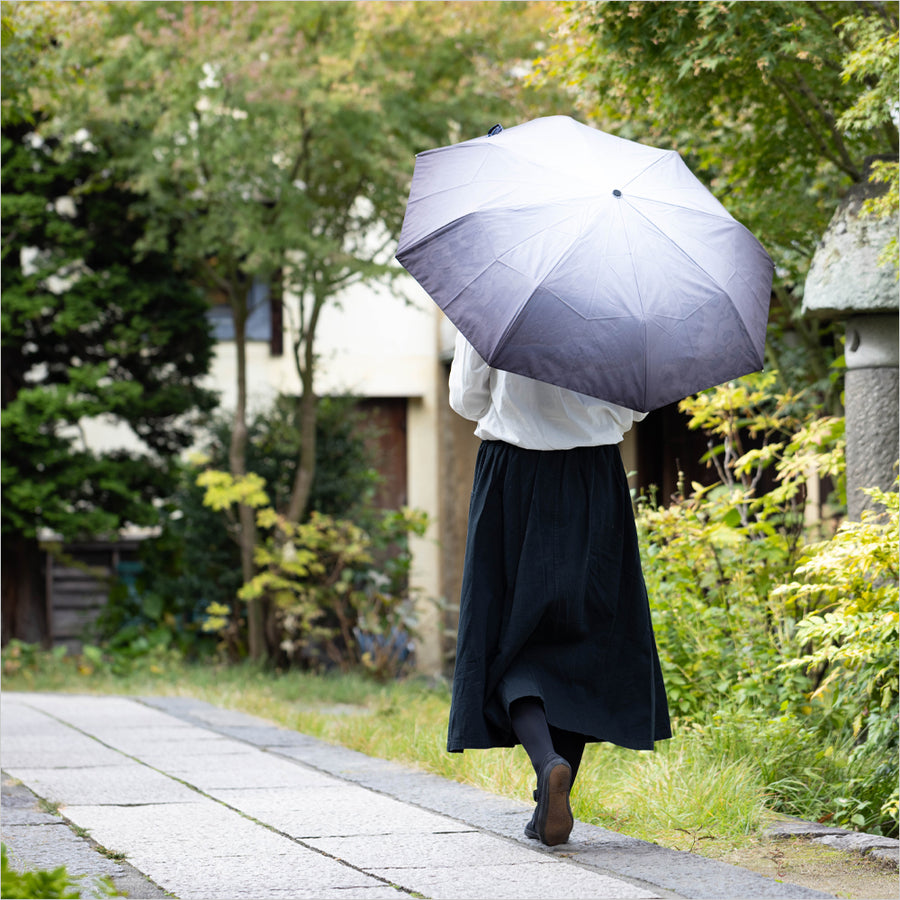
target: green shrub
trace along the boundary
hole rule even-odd
[[[197,482],[206,489],[205,501],[211,508],[226,511],[239,502],[255,508],[259,540],[255,552],[256,575],[238,590],[239,599],[262,604],[268,643],[279,651],[276,662],[313,670],[362,668],[378,678],[396,677],[412,665],[415,630],[414,598],[409,587],[410,550],[409,535],[423,535],[428,524],[424,513],[408,510],[385,512],[366,529],[346,519],[340,519],[314,511],[306,522],[294,523],[271,508],[262,478],[253,473],[236,480],[227,472],[210,469],[200,475]],[[210,632],[227,633],[234,625],[227,606],[217,603],[209,606],[206,627]]]
[[[898,631],[898,615],[900,564],[898,560],[898,493],[874,489],[866,491],[882,509],[864,511],[859,522],[845,521],[831,540],[812,545],[795,574],[801,578],[776,588],[772,595],[786,604],[812,606],[816,609],[797,624],[795,640],[800,655],[781,664],[782,671],[809,674],[815,684],[808,697],[827,728],[822,740],[853,739],[847,780],[838,787],[836,822],[875,833],[898,834]]]
[[[809,477],[826,476],[839,493],[832,501],[832,512],[840,512],[843,481],[843,422],[831,417],[798,416],[797,397],[771,393],[774,376],[763,373],[683,401],[681,408],[691,415],[690,425],[706,432],[710,449],[706,460],[720,475],[715,486],[690,485],[664,508],[639,497],[637,519],[655,628],[670,704],[682,728],[699,728],[708,740],[747,738],[729,756],[755,761],[776,809],[877,833],[896,834],[898,799],[898,633],[897,492],[870,491],[885,512],[866,514],[860,523],[846,522],[830,536],[824,520],[810,521],[806,502]]]
[[[145,541],[141,550],[141,569],[132,588],[122,583],[115,585],[98,624],[99,644],[125,664],[130,658],[172,651],[193,659],[214,656],[227,642],[229,658],[238,658],[247,653],[241,604],[235,601],[242,582],[239,549],[225,517],[204,503],[205,491],[196,481],[204,466],[189,462],[182,465],[176,492],[163,511],[164,526],[159,536]],[[331,515],[347,517],[366,525],[381,518],[368,506],[379,478],[371,463],[367,440],[371,430],[354,407],[353,397],[324,397],[318,400],[316,470],[309,508]],[[264,480],[276,508],[289,496],[299,449],[299,430],[293,398],[280,397],[267,409],[254,416],[248,425],[247,466]],[[202,448],[208,466],[227,470],[231,423],[225,415],[211,419]],[[213,634],[204,629],[210,608],[228,608],[231,626],[228,634]]]
[[[691,416],[690,427],[705,431],[710,449],[705,459],[718,471],[720,482],[714,486],[682,485],[679,495],[667,506],[659,506],[644,497],[637,499],[637,521],[657,640],[671,707],[677,716],[703,719],[720,708],[736,709],[748,704],[777,713],[802,697],[808,681],[803,673],[778,668],[795,653],[794,634],[798,621],[814,609],[816,598],[802,598],[793,603],[772,600],[772,590],[790,578],[800,559],[809,525],[804,517],[807,482],[812,469],[841,483],[843,468],[843,421],[832,418],[797,417],[798,397],[771,393],[776,375],[765,372],[683,401],[680,408]]]

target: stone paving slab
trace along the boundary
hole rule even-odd
[[[130,806],[65,806],[60,811],[77,825],[88,830],[96,841],[110,850],[127,854],[130,859],[143,850],[153,856],[172,856],[173,848],[183,855],[214,858],[260,854],[275,856],[289,852],[294,843],[289,839],[207,798],[198,796],[196,802],[181,804],[174,810],[170,804]]]
[[[370,874],[399,885],[408,891],[432,898],[445,897],[457,900],[481,900],[503,896],[537,896],[533,893],[535,883],[554,884],[554,891],[563,891],[567,897],[604,897],[658,898],[660,894],[593,871],[576,868],[559,860],[524,847],[504,846],[497,838],[477,832],[400,835],[395,834],[308,840],[309,845],[342,859]],[[549,871],[536,879],[535,873],[545,868]]]
[[[165,775],[138,763],[129,761],[123,756],[124,762],[118,765],[95,767],[61,768],[38,768],[8,767],[4,769],[8,774],[29,786],[36,794],[52,803],[73,806],[101,803],[114,805],[158,803],[190,803],[197,798],[196,792]]]
[[[264,865],[260,865],[260,856],[249,851],[241,855],[197,855],[195,846],[189,849],[195,852],[174,854],[161,848],[155,853],[139,850],[128,856],[132,864],[168,890],[179,896],[199,890],[226,889],[241,893],[255,890],[258,897],[267,897],[269,891],[316,890],[326,897],[349,888],[384,886],[384,882],[337,859],[332,859],[283,838],[289,845],[282,854],[265,858]]]
[[[278,757],[260,750],[246,750],[245,752],[202,757],[191,757],[171,766],[167,771],[172,775],[191,784],[205,792],[217,789],[303,787],[324,787],[332,784],[334,779],[312,769]]]
[[[302,890],[294,888],[284,890],[266,889],[265,900],[399,900],[408,900],[410,895],[399,888],[379,883],[374,887],[342,888],[324,895],[321,890]],[[179,896],[183,900],[261,900],[261,895],[258,887],[242,890],[212,887],[208,889],[182,891]]]
[[[4,769],[17,768],[45,768],[81,766],[87,767],[122,764],[122,756],[96,740],[59,725],[60,730],[38,735],[4,734],[0,746],[0,764]]]
[[[371,793],[362,807],[359,801],[359,788],[334,781],[333,785],[303,789],[219,790],[210,791],[210,796],[245,814],[265,820],[267,824],[296,839],[366,835],[427,833],[471,830],[469,826],[452,819],[406,804],[393,798]]]
[[[609,900],[616,898],[652,898],[659,895],[607,876],[586,870],[569,871],[562,880],[557,866],[566,864],[551,860],[550,864],[517,863],[514,874],[507,865],[470,866],[458,869],[449,878],[445,870],[422,870],[411,875],[409,870],[383,869],[373,871],[390,881],[402,882],[411,878],[415,890],[434,900],[485,900],[485,885],[491,885],[490,900],[569,900],[594,897]]]
[[[121,727],[114,723],[105,723],[91,728],[91,734],[98,740],[125,753],[132,755],[138,754],[152,746],[176,746],[211,745],[205,749],[232,747],[238,751],[246,752],[248,745],[231,740],[206,729],[187,724]]]
[[[136,727],[152,728],[159,727],[188,727],[188,723],[145,704],[136,703],[129,698],[88,695],[31,693],[20,695],[32,708],[46,713],[59,721],[63,721],[79,729],[101,731],[111,727],[117,729]]]
[[[8,850],[10,865],[14,870],[43,869],[52,870],[64,865],[70,876],[79,881],[79,892],[83,898],[103,898],[108,896],[104,886],[99,880],[103,877],[110,879],[118,890],[130,897],[151,900],[163,897],[165,893],[126,862],[105,857],[85,838],[76,834],[62,817],[42,811],[38,805],[38,798],[24,786],[5,776],[2,785],[2,836]]]
[[[216,740],[191,738],[183,742],[171,741],[159,741],[128,749],[126,742],[116,742],[116,751],[124,753],[145,764],[164,771],[168,771],[176,766],[181,766],[188,771],[194,764],[194,760],[232,754],[239,755],[246,753],[246,745],[226,738],[220,738]]]
[[[4,822],[4,839],[13,867],[24,852],[21,848],[25,838],[29,843],[29,861],[37,867],[51,869],[58,868],[60,848],[64,854],[68,871],[74,875],[113,875],[117,873],[117,867],[114,861],[90,850],[62,819],[57,819],[54,823],[28,826],[9,826]]]
[[[496,862],[501,855],[505,864],[513,865],[517,863],[551,864],[554,857],[475,831],[461,832],[444,832],[424,834],[389,834],[307,839],[306,844],[332,856],[347,860],[357,867],[368,871],[385,868],[400,869],[454,869],[489,865]]]
[[[62,728],[122,756],[120,765],[87,767],[66,758],[64,744],[54,739],[42,766],[16,767],[10,772],[47,799],[60,803],[63,816],[109,850],[121,854],[154,886],[182,898],[285,898],[319,900],[421,896],[428,898],[614,898],[741,897],[828,898],[827,894],[768,879],[737,867],[672,850],[578,822],[567,845],[549,849],[524,837],[522,829],[532,806],[325,743],[261,720],[187,698],[130,698],[18,694],[2,697],[2,717],[19,737],[44,733],[58,737]],[[175,752],[183,737],[188,753]]]
[[[0,717],[3,721],[3,739],[14,736],[35,737],[50,735],[67,734],[71,732],[70,728],[41,712],[24,705],[17,699],[11,699],[9,694],[0,693]],[[15,709],[15,717],[3,715],[7,709]],[[26,695],[14,695],[18,698]]]

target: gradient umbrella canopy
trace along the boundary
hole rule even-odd
[[[418,154],[396,256],[489,365],[645,412],[762,368],[773,268],[773,262],[753,235],[735,220],[686,166],[679,154],[615,137],[561,115],[539,119],[483,137]]]

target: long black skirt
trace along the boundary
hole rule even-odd
[[[631,499],[618,446],[610,445],[555,451],[526,450],[498,441],[484,441],[479,450],[470,505],[448,739],[448,751],[517,745],[508,714],[509,704],[520,696],[541,698],[550,725],[582,735],[589,742],[603,741],[634,749],[653,749],[655,741],[671,737],[668,710],[642,571]]]

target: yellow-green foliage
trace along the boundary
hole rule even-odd
[[[845,521],[832,539],[812,546],[796,573],[799,579],[776,588],[772,595],[788,604],[816,608],[796,625],[796,642],[801,655],[782,664],[782,670],[810,672],[818,682],[809,697],[840,722],[849,722],[856,744],[853,755],[854,763],[876,762],[874,773],[855,774],[842,802],[845,819],[860,827],[883,827],[884,820],[891,821],[896,832],[898,817],[897,761],[898,689],[898,653],[900,638],[898,539],[898,493],[872,489],[867,492],[881,509],[863,511],[860,522]]]
[[[197,484],[206,489],[204,504],[215,510],[229,509],[233,504],[243,504],[256,508],[269,504],[269,499],[266,493],[264,479],[256,473],[251,472],[237,478],[226,472],[209,469],[201,473],[197,478]]]
[[[665,507],[640,497],[637,517],[648,588],[670,704],[676,715],[695,718],[726,705],[770,706],[777,711],[783,702],[802,696],[806,680],[802,672],[775,674],[779,664],[795,654],[794,631],[796,624],[812,607],[773,601],[771,590],[792,577],[810,527],[804,506],[809,478],[827,474],[840,486],[843,472],[843,420],[800,415],[797,394],[775,392],[777,373],[767,372],[730,383],[681,402],[681,409],[690,416],[689,427],[702,430],[710,440],[707,460],[720,477],[716,485],[681,485],[681,494]],[[774,489],[765,492],[759,488],[768,472],[774,473]]]
[[[898,635],[897,492],[870,491],[885,511],[837,526],[843,509],[844,421],[804,413],[796,395],[775,392],[776,374],[769,372],[728,384],[681,402],[691,424],[709,437],[707,460],[720,477],[717,485],[681,485],[681,494],[664,507],[639,497],[637,517],[647,584],[670,707],[682,726],[707,722],[717,714],[747,722],[751,733],[768,734],[780,721],[793,732],[795,744],[765,776],[777,807],[796,814],[797,796],[804,795],[808,808],[821,804],[839,824],[892,834],[897,832],[897,676]],[[809,482],[825,475],[837,490],[825,506],[809,507]],[[798,754],[798,743],[822,755]]]
[[[895,118],[897,102],[897,84],[900,77],[900,54],[898,50],[898,33],[896,27],[889,29],[884,21],[859,14],[844,18],[839,24],[840,36],[854,48],[844,57],[841,75],[843,83],[856,83],[863,89],[855,104],[844,112],[838,120],[838,126],[850,132],[864,132],[878,127],[887,112]],[[893,218],[896,223],[900,202],[900,166],[896,160],[875,160],[870,168],[870,183],[884,185],[883,191],[865,201],[861,213],[877,218]],[[900,277],[900,260],[896,230],[880,253],[879,265],[892,264]]]
[[[362,667],[380,678],[395,675],[411,662],[410,643],[415,633],[414,610],[407,577],[410,557],[406,543],[409,534],[423,534],[428,521],[423,513],[408,509],[387,512],[369,531],[350,521],[313,511],[305,522],[293,522],[270,506],[263,478],[253,473],[237,478],[226,472],[207,469],[197,479],[206,490],[205,504],[230,515],[236,503],[255,508],[258,542],[254,552],[255,575],[240,588],[237,598],[248,603],[263,603],[269,632],[278,635],[278,645],[287,662],[314,669]],[[208,607],[205,629],[219,632],[233,626],[227,606],[217,602]]]

